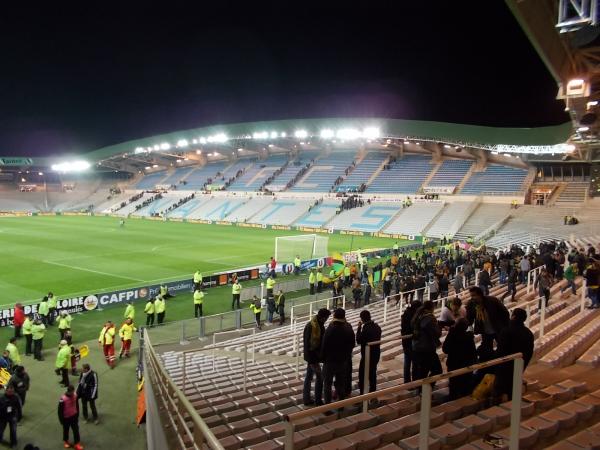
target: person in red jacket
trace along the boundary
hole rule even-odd
[[[73,385],[69,385],[65,394],[62,395],[59,401],[58,408],[58,415],[59,421],[63,427],[63,439],[65,448],[69,448],[73,447],[76,450],[83,450],[83,447],[80,442],[79,426],[78,421],[79,413],[78,398]],[[73,445],[68,441],[70,428],[72,430],[74,441]]]
[[[25,320],[24,308],[19,302],[15,305],[13,322],[14,328],[14,335],[17,339],[21,337],[21,332],[23,324]]]

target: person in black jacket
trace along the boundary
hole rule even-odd
[[[512,295],[511,300],[513,302],[515,301],[515,297],[517,290],[516,286],[518,281],[518,273],[517,269],[514,265],[510,270],[507,279],[507,292],[501,297],[502,303],[507,296]]]
[[[446,275],[444,275],[439,277],[439,283],[438,281],[440,297],[444,298],[448,297],[449,287],[449,281]]]
[[[88,403],[89,403],[95,425],[99,423],[97,410],[95,403],[98,397],[98,377],[96,372],[91,369],[89,364],[83,364],[76,393],[78,398],[81,399],[82,409],[84,420],[88,423]]]
[[[5,395],[0,398],[0,441],[3,440],[4,431],[7,425],[8,425],[10,433],[10,447],[17,447],[17,423],[22,417],[21,403],[19,397],[16,395],[12,386],[7,386],[5,390]]]
[[[371,320],[371,316],[369,310],[363,310],[360,314],[360,319],[356,334],[356,343],[361,345],[361,358],[359,366],[359,382],[358,382],[360,393],[363,394],[364,390],[364,381],[365,355],[368,347],[370,348],[369,377],[369,392],[373,392],[376,390],[377,374],[377,368],[380,358],[380,344],[367,346],[367,343],[381,340],[382,331],[378,324]]]
[[[442,373],[442,367],[438,356],[436,350],[440,345],[441,332],[437,320],[433,314],[434,307],[432,301],[425,301],[422,307],[417,310],[411,322],[413,333],[413,340],[412,344],[413,354],[413,361],[415,366],[413,370],[413,381]]]
[[[527,318],[527,312],[520,308],[515,308],[512,313],[509,326],[502,330],[498,337],[498,347],[496,353],[496,357],[501,357],[510,355],[519,352],[523,354],[524,366],[525,371],[533,355],[534,347],[534,334],[524,325]],[[512,396],[513,370],[513,361],[508,362],[497,367],[495,389],[497,395],[507,395],[510,400]]]
[[[323,378],[322,374],[320,353],[325,331],[324,325],[331,313],[328,309],[322,308],[317,313],[305,326],[303,334],[304,359],[307,363],[306,373],[304,381],[303,392],[303,401],[304,405],[310,405],[315,404],[319,405],[323,404],[322,398],[323,394]],[[315,386],[315,398],[311,400],[311,388],[313,376],[316,377]]]
[[[332,387],[335,378],[335,387],[339,401],[351,395],[352,351],[355,345],[355,334],[351,325],[346,322],[344,309],[339,308],[334,311],[333,319],[327,328],[324,335],[322,346],[322,359],[324,362],[323,370],[324,398],[325,403],[330,403],[332,398]]]
[[[470,325],[474,325],[474,334],[480,334],[482,338],[478,351],[481,361],[490,360],[493,354],[493,344],[500,332],[509,325],[510,317],[509,312],[500,300],[495,297],[489,296],[484,296],[483,291],[478,287],[469,287],[471,298],[467,304],[466,308],[467,312],[467,320]]]
[[[30,378],[26,371],[24,367],[19,365],[15,367],[15,371],[7,385],[13,387],[14,391],[19,397],[21,401],[21,406],[24,406],[26,398],[26,394],[29,389],[30,385]]]
[[[448,356],[446,363],[448,371],[459,369],[472,365],[476,363],[477,357],[473,333],[468,331],[468,322],[463,318],[459,318],[454,325],[450,329],[443,344],[442,349]],[[473,388],[473,376],[471,372],[470,373],[449,378],[449,389],[450,399],[453,400],[467,395],[471,393]]]
[[[413,361],[412,338],[406,338],[402,340],[404,367],[404,383],[410,382],[412,378],[411,374],[414,372]],[[413,331],[411,323],[416,311],[422,306],[422,302],[415,300],[410,305],[403,313],[401,317],[401,335],[411,335]]]
[[[482,270],[479,272],[478,279],[478,284],[485,296],[489,295],[489,287],[492,287],[493,285],[490,278],[490,273],[486,270]]]

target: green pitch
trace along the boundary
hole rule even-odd
[[[0,289],[3,294],[1,304],[12,304],[16,301],[36,301],[50,290],[63,297],[137,286],[188,277],[197,269],[202,270],[204,274],[264,263],[273,255],[275,237],[299,234],[293,231],[280,231],[211,225],[131,219],[123,227],[119,227],[119,219],[110,217],[92,217],[36,216],[38,217],[0,218],[0,244],[3,252],[0,261]],[[396,242],[392,239],[339,235],[329,235],[329,250],[341,252],[359,248],[390,247]]]

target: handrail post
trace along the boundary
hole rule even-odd
[[[384,300],[383,317],[383,323],[385,324],[387,321],[387,309],[388,305],[389,297],[386,297]]]
[[[312,301],[309,305],[309,315],[312,319],[313,313],[313,303]]]
[[[540,302],[541,306],[540,311],[540,321],[539,336],[540,338],[544,336],[545,318],[545,298],[540,297]]]
[[[247,344],[244,344],[244,352],[243,371],[243,392],[246,392],[247,386]]]
[[[363,370],[363,393],[370,392],[370,387],[369,372],[370,366],[371,346],[367,343],[365,346],[365,362]],[[363,413],[368,412],[368,399],[363,402],[363,410],[362,408]]]
[[[213,344],[212,352],[213,368],[213,372],[217,371],[216,370],[216,347],[215,349],[216,343],[216,333],[213,333]]]
[[[580,309],[580,313],[584,313],[583,312],[585,308],[585,302],[587,294],[587,280],[585,279],[583,279],[582,285],[581,300]]]
[[[420,425],[419,436],[419,450],[428,450],[429,446],[430,415],[431,413],[431,402],[432,388],[430,383],[426,383],[421,386],[422,390],[421,397]]]
[[[255,363],[256,344],[256,340],[255,337],[256,333],[256,329],[254,328],[253,327],[252,334],[252,363]]]
[[[284,423],[285,430],[284,443],[284,450],[293,450],[294,448],[293,433],[294,435],[294,425],[291,421],[287,420]]]
[[[521,415],[522,377],[524,366],[524,362],[522,358],[516,358],[513,363],[513,380],[512,393],[511,412],[510,431],[509,450],[519,450],[519,435]]]
[[[290,309],[290,328],[293,332],[294,330],[294,307],[296,306],[292,305]]]
[[[530,324],[531,310],[530,304],[528,302],[526,305],[526,312],[527,316],[526,321],[526,325],[529,329]]]
[[[342,308],[345,309],[346,309],[346,296],[344,293],[342,296]]]
[[[296,357],[296,379],[298,380],[300,377],[299,371],[300,361],[299,340],[299,335],[295,333],[295,337]]]
[[[187,354],[185,351],[182,353],[183,357],[183,370],[182,377],[183,375],[182,385],[182,389],[185,396],[186,393],[186,387],[187,369],[186,371],[187,365],[186,360]]]

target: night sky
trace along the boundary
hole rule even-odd
[[[330,3],[325,8],[316,2],[221,2],[218,10],[179,8],[169,1],[163,9],[118,6],[107,12],[88,5],[60,10],[12,10],[5,4],[0,19],[0,156],[17,155],[31,156],[90,151],[103,146],[160,133],[220,123],[282,119],[345,116],[430,120],[498,126],[541,126],[568,122],[562,103],[555,100],[557,86],[503,1],[373,1]]]

